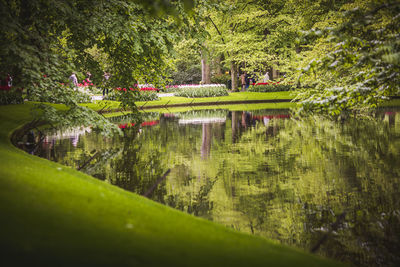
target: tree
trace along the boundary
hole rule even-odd
[[[202,24],[209,37],[204,43],[209,55],[213,61],[221,62],[225,68],[230,69],[232,81],[232,86],[233,90],[237,90],[237,78],[239,69],[251,73],[255,72],[259,74],[264,74],[266,70],[278,67],[286,72],[293,71],[288,65],[289,59],[295,52],[296,45],[295,40],[299,33],[299,27],[296,22],[295,11],[295,4],[291,2],[273,1],[264,2],[260,1],[231,0],[215,4],[211,4],[206,1],[202,1],[203,7],[197,9],[199,15],[202,19]]]
[[[318,36],[317,40],[312,43],[316,48],[323,44],[324,49],[317,52],[314,58],[303,71],[302,81],[307,82],[313,81],[312,87],[305,90],[300,97],[303,105],[303,110],[312,110],[325,111],[332,115],[344,115],[352,111],[358,111],[368,108],[375,107],[389,96],[399,94],[399,79],[400,56],[398,40],[400,3],[396,1],[355,1],[354,3],[341,5],[342,14],[337,26],[309,32],[308,37]]]
[[[172,80],[172,84],[193,84],[198,83],[202,80],[201,73],[201,68],[199,65],[201,58],[201,48],[198,42],[195,38],[186,38],[175,44],[174,49],[174,57],[173,66],[176,68],[171,72],[170,76]]]
[[[112,77],[112,85],[125,86],[131,86],[139,81],[152,82],[158,84],[164,84],[163,75],[169,64],[168,54],[172,47],[174,40],[178,36],[179,22],[178,14],[183,12],[192,2],[188,1],[171,3],[159,0],[153,4],[146,1],[124,1],[120,0],[102,1],[90,0],[86,1],[38,0],[29,1],[23,0],[13,0],[9,1],[1,0],[0,8],[0,73],[10,72],[14,78],[14,85],[29,89],[29,93],[45,94],[67,79],[72,70],[83,72],[93,69],[95,74],[100,78],[103,70],[101,62],[89,50],[94,48],[106,56]],[[60,97],[60,102],[68,105],[72,112],[88,112],[85,108],[77,106],[76,100],[66,97]],[[167,14],[174,14],[176,19],[172,18]],[[77,118],[86,116],[74,116]],[[93,122],[97,126],[95,118]]]

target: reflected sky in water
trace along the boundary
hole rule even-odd
[[[204,110],[178,113],[146,113],[142,123],[134,123],[127,117],[112,118],[123,131],[125,135],[106,138],[84,128],[48,132],[45,137],[36,133],[27,138],[25,149],[35,154],[73,167],[104,181],[183,211],[247,233],[267,237],[289,245],[359,266],[385,266],[399,264],[400,210],[400,113],[392,110],[382,110],[375,119],[357,120],[350,119],[341,123],[318,117],[294,119],[284,110],[231,111],[221,110]]]

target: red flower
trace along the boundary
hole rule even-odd
[[[144,122],[140,125],[143,126],[153,126],[159,123],[159,121],[157,120],[153,121],[150,121]]]
[[[142,91],[158,91],[158,89],[153,87],[144,87],[139,89]]]

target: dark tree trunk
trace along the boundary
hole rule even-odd
[[[232,91],[238,91],[237,76],[237,67],[235,63],[233,62],[231,62],[231,82],[232,88],[231,86]]]
[[[217,56],[217,58],[215,60],[215,71],[216,75],[222,75],[221,60],[222,62],[221,57],[222,56]]]
[[[209,84],[211,83],[210,66],[208,56],[206,52],[204,51],[202,51],[201,66],[202,64],[202,83],[205,84]]]

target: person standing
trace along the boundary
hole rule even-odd
[[[10,89],[12,86],[12,78],[10,74],[7,74],[6,83],[6,84]]]
[[[78,82],[76,74],[73,72],[72,73],[70,77],[69,76],[69,80],[75,88],[76,87],[78,86]]]
[[[266,74],[264,76],[263,82],[268,82],[270,79],[268,72],[266,72]]]
[[[108,95],[109,90],[108,87],[108,82],[110,78],[111,74],[110,76],[110,73],[104,72],[103,77],[103,97],[104,97],[106,93]]]

